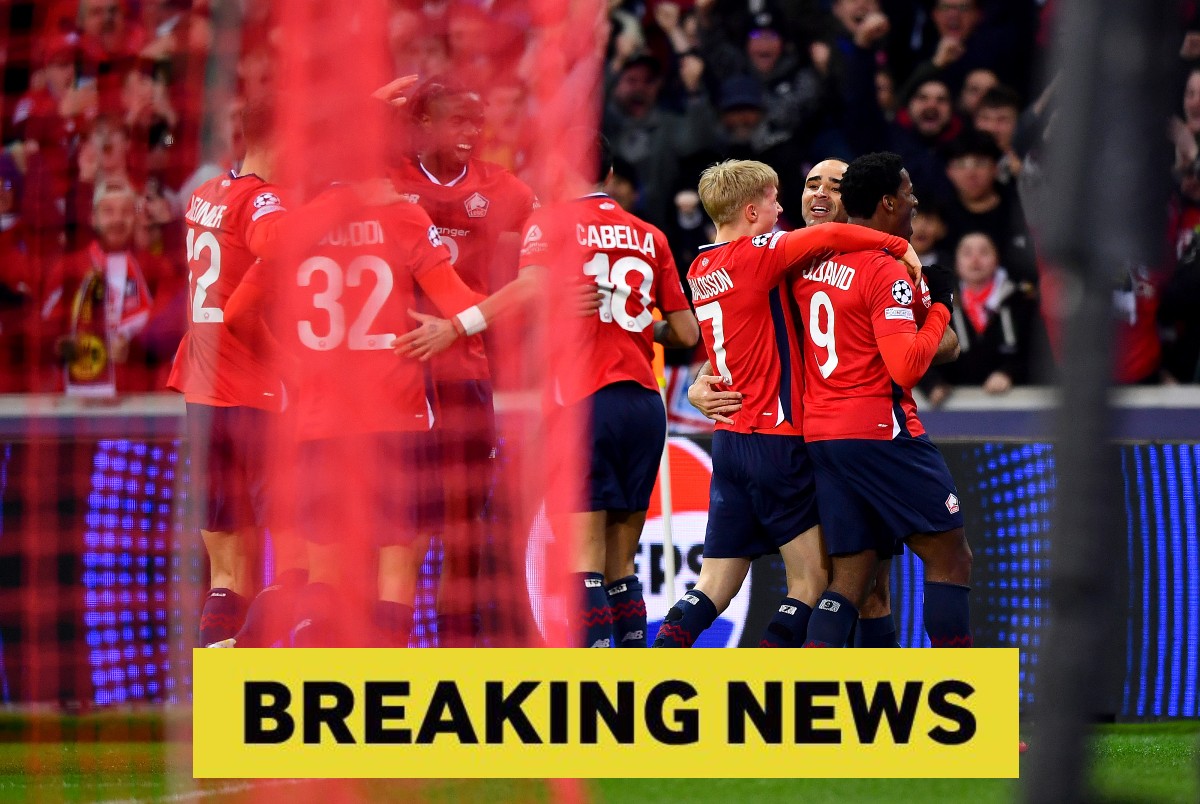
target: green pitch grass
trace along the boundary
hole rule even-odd
[[[1007,780],[774,780],[616,779],[567,784],[565,789],[541,780],[357,781],[353,782],[190,780],[190,747],[185,742],[157,742],[168,729],[160,717],[112,714],[88,718],[0,716],[0,801],[132,802],[136,801],[321,803],[362,802],[555,802],[574,789],[593,802],[684,803],[799,802],[806,804],[868,802],[960,802],[984,804],[1015,801],[1019,783]],[[1200,800],[1200,721],[1108,726],[1097,728],[1091,779],[1100,802],[1177,802],[1191,804]],[[36,734],[40,742],[27,741]]]

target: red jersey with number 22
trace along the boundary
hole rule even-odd
[[[555,370],[560,404],[572,404],[611,384],[630,380],[657,392],[658,386],[653,367],[653,309],[668,313],[689,309],[672,254],[663,232],[628,213],[605,194],[594,194],[535,212],[526,231],[521,254],[521,266],[542,265],[565,274],[554,276],[553,286],[564,291],[593,280],[604,296],[599,311],[579,323]],[[554,304],[570,305],[573,301],[566,296]]]
[[[781,435],[799,435],[801,427],[802,362],[793,332],[795,324],[785,279],[793,270],[840,251],[873,247],[908,248],[905,240],[863,227],[836,222],[794,231],[745,237],[701,251],[687,274],[707,356],[716,373],[729,380],[729,387],[742,393],[742,409],[732,416],[733,426],[719,423],[715,427],[741,433],[764,432]]]
[[[910,389],[898,386],[891,378],[877,344],[879,339],[896,333],[917,333],[915,310],[925,307],[904,265],[884,251],[863,251],[826,260],[803,271],[793,282],[793,292],[803,319],[805,363],[804,432],[807,441],[846,439],[890,440],[902,434],[915,437],[924,433]]]

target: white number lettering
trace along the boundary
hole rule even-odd
[[[197,323],[223,323],[223,310],[218,307],[205,305],[209,289],[219,278],[221,267],[221,256],[219,242],[211,231],[204,231],[197,236],[195,229],[189,226],[187,234],[187,256],[189,263],[201,263],[201,253],[207,250],[209,254],[209,264],[207,269],[197,276],[198,268],[189,272],[193,278],[192,295],[192,322]]]
[[[724,342],[725,338],[723,320],[723,312],[718,301],[714,301],[700,305],[695,308],[697,320],[701,322],[711,321],[713,334],[713,353],[715,361],[715,368],[724,379],[727,384],[732,383],[733,379],[729,370]]]
[[[388,350],[396,333],[371,333],[371,327],[393,290],[394,278],[389,266],[382,258],[364,254],[351,261],[344,274],[338,263],[327,257],[312,257],[302,263],[298,271],[297,282],[300,287],[309,287],[312,283],[313,274],[319,272],[326,276],[325,290],[314,294],[312,302],[314,307],[325,312],[328,318],[327,332],[319,335],[311,320],[298,321],[298,334],[303,346],[319,351],[336,349],[345,339],[349,349],[358,351]],[[364,271],[375,274],[375,285],[347,331],[345,322],[346,316],[341,300],[345,287],[361,287]]]
[[[838,365],[838,356],[836,352],[835,337],[834,310],[829,296],[823,291],[818,291],[811,299],[809,315],[809,335],[814,345],[819,348],[825,348],[828,352],[828,359],[817,366],[823,378],[828,378]],[[820,315],[822,310],[826,312],[827,328],[822,330],[820,326]]]
[[[650,293],[654,278],[653,268],[641,258],[630,256],[622,257],[610,265],[610,258],[607,253],[599,252],[583,267],[585,275],[594,277],[602,295],[601,306],[599,312],[600,319],[606,323],[615,322],[624,329],[635,332],[643,331],[653,323],[653,314],[649,308],[652,302]],[[628,301],[636,289],[642,310],[635,316],[629,314]],[[636,286],[628,280],[632,272],[640,274]]]

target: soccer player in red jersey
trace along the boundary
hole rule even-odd
[[[626,212],[610,196],[594,190],[612,175],[612,153],[606,138],[595,137],[599,171],[589,194],[533,213],[521,253],[522,277],[531,269],[554,271],[550,284],[556,287],[589,277],[601,291],[601,305],[566,337],[554,357],[554,416],[575,420],[590,436],[587,471],[588,487],[582,509],[575,509],[570,528],[576,539],[575,566],[580,607],[572,621],[581,647],[646,647],[647,619],[643,591],[633,566],[666,438],[666,415],[653,368],[653,343],[686,348],[696,344],[700,328],[682,290],[672,253],[663,232]],[[661,310],[664,320],[654,322],[654,309]]]
[[[940,453],[924,433],[910,390],[931,364],[949,320],[953,301],[953,276],[947,268],[929,267],[924,274],[932,301],[924,324],[918,329],[913,307],[921,304],[911,274],[886,251],[874,250],[849,254],[811,266],[795,279],[792,289],[803,319],[805,362],[804,428],[815,469],[822,525],[832,565],[830,582],[810,618],[806,647],[844,647],[881,558],[891,557],[897,540],[905,543],[925,562],[925,625],[933,646],[971,646],[968,599],[971,561],[956,489]],[[911,216],[918,202],[899,155],[883,152],[859,158],[848,167],[841,184],[842,200],[852,222],[859,221],[901,236],[911,235]]]
[[[433,417],[420,363],[392,354],[395,344],[412,346],[414,353],[425,357],[422,329],[449,328],[445,321],[412,314],[418,287],[443,315],[454,317],[449,341],[477,334],[506,306],[524,299],[522,289],[511,285],[486,298],[468,288],[456,274],[436,227],[422,209],[406,202],[379,207],[360,206],[345,223],[329,228],[314,249],[291,249],[276,263],[261,262],[248,273],[229,307],[229,323],[236,336],[253,346],[277,342],[294,369],[297,392],[295,431],[298,442],[298,473],[306,482],[297,513],[298,526],[308,544],[309,581],[298,604],[293,645],[407,647],[412,626],[418,569],[427,549],[431,500],[438,494],[429,469]],[[378,550],[378,581],[367,596],[373,610],[364,633],[354,631],[365,618],[344,616],[343,607],[363,591],[357,572],[371,557],[365,550]],[[430,321],[414,330],[413,317]]]
[[[527,217],[537,204],[533,191],[507,170],[474,156],[483,136],[484,108],[480,94],[449,78],[429,78],[417,88],[408,103],[415,150],[397,163],[391,175],[398,191],[426,211],[435,224],[456,271],[471,290],[486,294],[515,278],[520,238]],[[492,488],[492,452],[496,441],[492,379],[483,337],[464,338],[431,361],[440,465],[446,490],[442,542],[444,551],[438,606],[438,640],[443,647],[473,646],[479,629],[475,587],[483,535],[481,518]]]
[[[359,194],[349,188],[333,191],[292,212],[286,212],[285,192],[269,182],[274,168],[273,107],[251,103],[241,114],[246,154],[239,173],[215,178],[195,189],[185,212],[189,282],[188,328],[177,353],[167,386],[184,394],[193,476],[202,480],[200,528],[210,562],[210,588],[201,613],[200,644],[209,645],[231,638],[242,624],[248,599],[254,590],[252,559],[254,530],[268,524],[268,457],[264,439],[273,429],[285,395],[277,365],[270,355],[255,352],[232,336],[225,320],[225,305],[248,270],[258,259],[271,257],[286,242],[345,216],[355,205]],[[287,551],[290,540],[282,527],[273,533],[277,551],[278,587],[291,590],[303,583],[303,558],[299,551]],[[373,184],[382,199],[394,198],[394,191],[382,192],[380,183]]]
[[[904,239],[837,222],[792,232],[772,232],[780,214],[777,173],[763,163],[731,160],[706,169],[698,187],[706,210],[717,226],[717,244],[702,251],[687,274],[693,295],[708,357],[726,386],[739,389],[741,407],[718,422],[713,442],[713,478],[701,576],[696,585],[670,610],[655,642],[655,647],[688,647],[715,619],[739,589],[754,557],[779,550],[787,569],[789,591],[769,625],[764,645],[787,646],[805,632],[806,619],[824,584],[813,481],[800,426],[801,356],[791,333],[797,319],[788,302],[786,278],[797,269],[845,249],[888,247],[901,253],[915,266],[919,260]]]

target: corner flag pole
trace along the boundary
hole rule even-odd
[[[669,430],[668,424],[668,436],[665,442],[660,463],[659,482],[662,519],[662,533],[664,552],[663,558],[664,562],[665,591],[669,606],[676,600],[676,571],[672,530],[673,501],[669,453],[670,449]],[[665,359],[663,346],[654,344],[654,368],[665,410],[668,409],[665,372]]]

